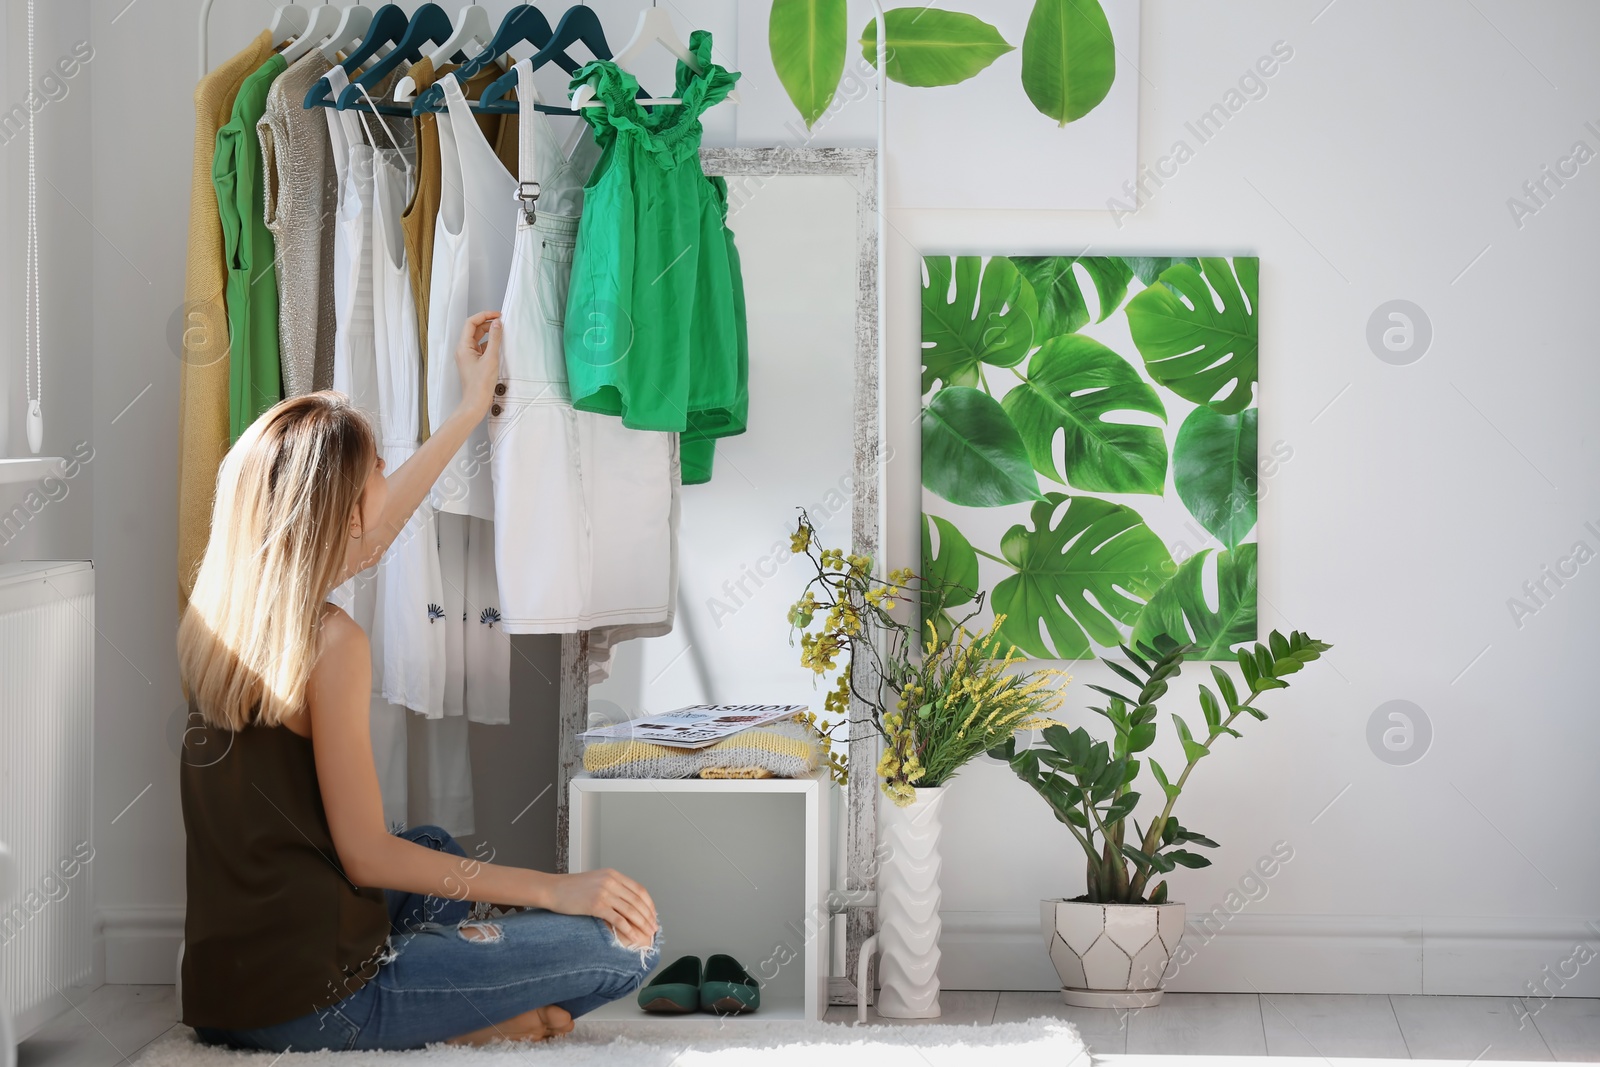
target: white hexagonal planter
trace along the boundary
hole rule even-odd
[[[1184,930],[1185,910],[1183,903],[1155,905],[1100,904],[1058,899],[1041,901],[1041,929],[1062,985],[1064,1003],[1082,1007],[1147,1007],[1161,1002],[1164,976]]]

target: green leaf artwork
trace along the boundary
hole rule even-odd
[[[970,14],[929,7],[903,7],[888,10],[885,14],[887,38],[887,75],[893,81],[910,86],[929,87],[955,85],[978,74],[1002,55],[1014,49],[992,25]],[[860,40],[863,58],[875,69],[877,61],[877,22],[875,18],[867,23]]]
[[[1199,524],[1230,549],[1239,545],[1257,522],[1256,481],[1258,409],[1252,407],[1235,415],[1221,415],[1205,405],[1195,408],[1178,430],[1173,456],[1174,483],[1178,495]]]
[[[1001,632],[1029,655],[1067,659],[1089,656],[1091,643],[1114,648],[1123,636],[1116,623],[1132,624],[1173,566],[1168,549],[1132,508],[1091,497],[1050,493],[1030,507],[1029,524],[1012,526],[1001,539],[1001,554],[1016,573],[996,584],[992,597],[993,613],[1007,616]]]
[[[1226,259],[1201,258],[1201,273],[1184,262],[1169,266],[1158,278],[1166,284],[1148,287],[1129,300],[1126,311],[1130,332],[1152,378],[1193,403],[1205,404],[1221,414],[1236,414],[1251,404],[1258,371],[1258,340],[1257,327],[1258,261],[1253,258]]]
[[[1102,322],[1117,310],[1125,297],[1132,272],[1127,263],[1119,257],[1053,256],[1010,257],[1011,261],[1032,287],[1037,304],[1037,332],[1042,337],[1076,332],[1091,321],[1088,307],[1074,269],[1077,265],[1087,273],[1096,290],[1099,308],[1095,321]]]
[[[1114,421],[1110,416],[1118,412],[1143,412],[1165,420],[1166,411],[1157,393],[1124,358],[1092,338],[1077,333],[1052,337],[1029,358],[1024,382],[1007,392],[1001,403],[1023,437],[1036,472],[1078,490],[1094,492],[1161,494],[1166,482],[1167,447],[1161,426]],[[1064,439],[1064,465],[1058,466],[1054,451],[1058,434]]]
[[[994,257],[985,265],[980,256],[926,257],[927,280],[922,291],[923,394],[940,380],[946,385],[977,386],[981,383],[980,363],[1006,368],[1021,363],[1034,343],[1036,300],[1033,291],[1008,258]]]
[[[1258,261],[1250,257],[926,256],[922,311],[922,572],[959,591],[960,598],[921,607],[942,634],[967,614],[976,627],[1004,614],[1003,636],[1030,657],[1069,659],[1129,655],[1130,647],[1197,645],[1196,658],[1230,659],[1233,648],[1255,640],[1258,411],[1256,404]],[[1125,702],[1129,715],[1164,690],[1165,682]]]
[[[953,523],[941,517],[924,514],[922,518],[921,551],[922,566],[919,573],[930,581],[924,585],[921,600],[923,626],[932,619],[941,637],[947,637],[954,623],[949,609],[972,603],[979,588],[979,565],[976,553],[966,538]]]
[[[1108,22],[1098,0],[1036,0],[1025,31],[1022,52],[1022,85],[1036,108],[1062,126],[1081,118],[1095,108],[1107,96],[1116,76],[1116,52]]]
[[[1200,267],[1199,259],[1192,257],[1121,257],[1122,261],[1131,272],[1136,277],[1146,286],[1154,285],[1162,272],[1175,263],[1185,263],[1198,271]]]
[[[1204,660],[1235,660],[1234,645],[1256,641],[1257,613],[1257,544],[1247,542],[1230,551],[1216,553],[1218,603],[1215,610],[1207,603],[1203,588],[1203,569],[1213,550],[1203,549],[1183,562],[1174,575],[1145,605],[1133,629],[1134,644],[1149,643],[1161,633],[1180,643],[1193,643],[1200,646],[1193,658]]]
[[[834,99],[844,68],[848,46],[847,0],[773,0],[769,21],[769,48],[778,77],[809,129],[825,112]]]
[[[978,389],[954,386],[940,390],[923,410],[921,425],[923,486],[951,503],[973,507],[995,507],[1036,499],[1040,496],[1023,439],[998,401]]]

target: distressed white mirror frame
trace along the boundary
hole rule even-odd
[[[871,557],[881,571],[881,510],[884,447],[882,405],[880,246],[877,152],[871,148],[763,148],[701,149],[704,172],[728,179],[730,201],[735,205],[773,177],[798,175],[843,176],[855,182],[857,227],[851,552]],[[855,976],[860,946],[875,928],[873,855],[876,841],[876,774],[879,741],[866,703],[853,695],[850,704],[849,764],[853,771],[846,792],[846,856],[845,899],[856,903],[846,907],[846,975]],[[588,633],[565,635],[561,644],[557,841],[559,870],[567,868],[569,782],[583,764],[579,733],[589,726]],[[855,690],[873,692],[879,683],[869,658],[852,663]],[[837,998],[854,1004],[853,984],[849,996]]]

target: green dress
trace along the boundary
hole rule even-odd
[[[721,178],[707,178],[700,165],[701,113],[727,96],[740,76],[711,62],[711,35],[695,30],[688,45],[703,73],[678,63],[675,94],[683,103],[646,110],[637,103],[638,80],[609,61],[594,61],[577,72],[571,87],[589,83],[604,106],[582,110],[604,151],[587,184],[571,276],[564,341],[572,404],[580,410],[618,416],[631,429],[679,432],[684,484],[709,481],[715,439],[745,432],[748,410],[748,354],[740,262],[727,224],[727,186]]]
[[[245,79],[236,98],[229,122],[218,131],[212,171],[222,225],[227,270],[226,301],[229,330],[229,440],[230,446],[255,418],[283,398],[278,333],[279,302],[273,237],[266,224],[263,165],[256,125],[263,115],[270,85],[288,66],[282,55],[275,54]]]

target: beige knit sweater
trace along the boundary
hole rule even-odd
[[[332,67],[319,48],[310,50],[277,78],[269,91],[264,115],[257,125],[265,177],[265,222],[274,239],[279,300],[279,349],[286,397],[331,388],[335,325],[332,260],[338,187],[325,116],[320,108],[306,109],[302,102],[310,87]]]

